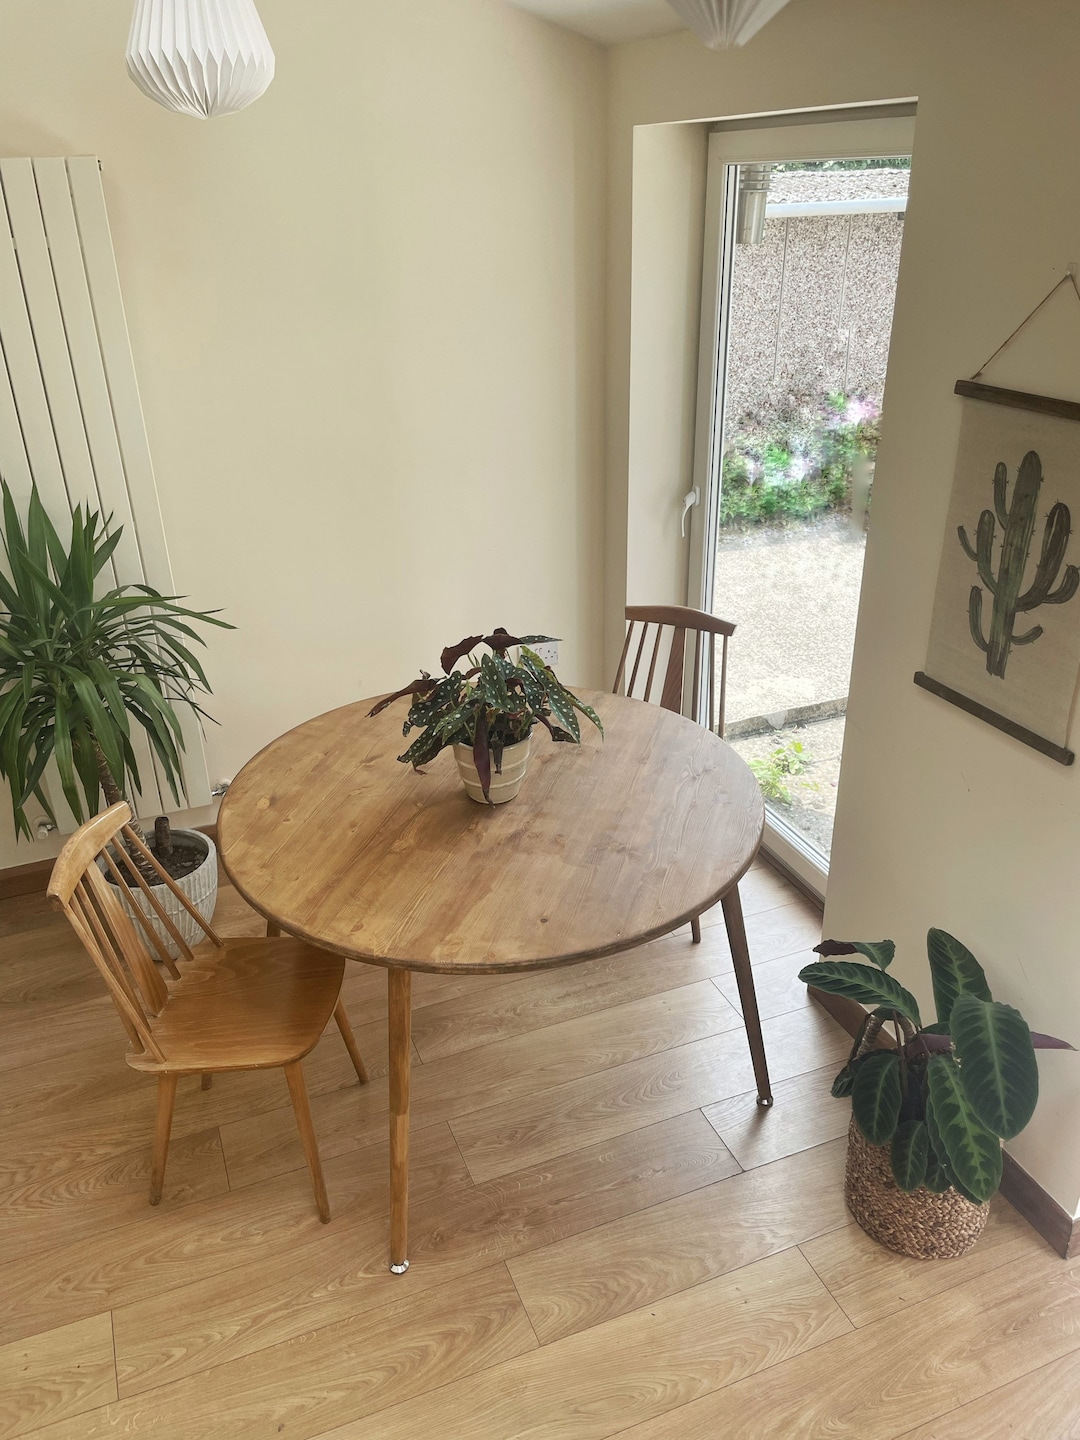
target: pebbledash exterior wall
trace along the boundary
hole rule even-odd
[[[733,276],[726,414],[730,426],[749,413],[766,422],[794,396],[863,391],[880,403],[886,368],[905,215],[895,212],[767,218],[761,245],[737,247]],[[907,196],[907,170],[784,172],[772,175],[769,205]]]

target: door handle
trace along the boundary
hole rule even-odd
[[[700,489],[695,487],[683,496],[683,506],[680,521],[680,533],[682,537],[686,538],[686,520],[690,510],[700,502]]]

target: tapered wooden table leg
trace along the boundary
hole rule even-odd
[[[391,1195],[390,1218],[391,1240],[390,1270],[396,1275],[407,1271],[409,1133],[411,1042],[411,971],[388,969],[390,1158]]]
[[[742,1011],[750,1048],[758,1095],[758,1104],[764,1107],[771,1106],[773,1102],[752,968],[746,936],[740,896],[736,885],[722,898],[722,906],[732,955]]]

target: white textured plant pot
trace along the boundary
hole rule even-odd
[[[507,803],[518,794],[525,776],[531,749],[531,735],[524,740],[503,750],[501,772],[492,771],[489,793],[491,804]],[[459,772],[467,794],[473,800],[483,804],[488,803],[484,796],[478,772],[474,762],[472,747],[461,744],[454,744],[453,749]]]
[[[207,850],[206,858],[195,870],[174,882],[207,921],[212,920],[216,904],[218,885],[217,847],[209,836],[199,831],[173,830],[173,838],[205,843]],[[152,886],[155,897],[188,945],[193,948],[206,939],[201,929],[165,884]],[[121,903],[131,918],[141,938],[146,939],[132,909],[132,904],[137,902],[174,960],[179,957],[180,951],[140,889],[131,890],[120,888]]]

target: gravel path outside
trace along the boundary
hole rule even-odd
[[[729,723],[756,716],[775,716],[779,723],[788,708],[842,699],[847,697],[865,547],[865,533],[855,531],[848,516],[831,515],[817,522],[722,533],[718,547],[714,612],[738,626],[730,645],[726,715]]]
[[[829,858],[845,722],[843,716],[797,724],[785,724],[788,709],[847,699],[866,536],[853,530],[849,517],[832,515],[818,521],[777,528],[722,533],[718,546],[715,612],[737,625],[729,651],[727,724],[765,715],[773,722],[768,732],[732,740],[733,747],[746,759],[764,760],[794,742],[803,744],[804,772],[780,780],[791,796],[790,804],[772,800],[767,804]]]

